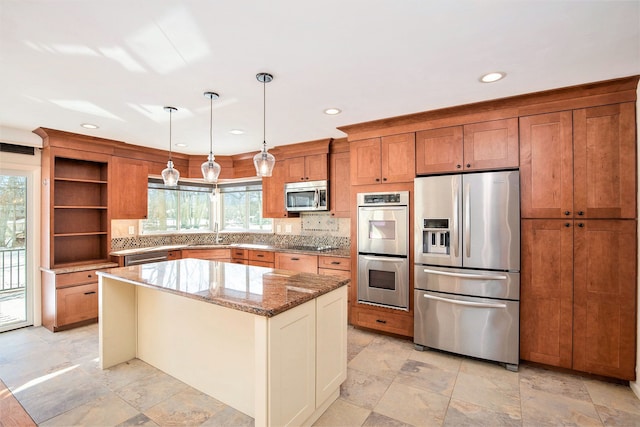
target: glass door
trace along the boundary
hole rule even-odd
[[[28,192],[27,174],[20,172],[0,171],[0,332],[25,326],[32,324],[30,299],[31,295],[31,287],[27,279],[27,252],[28,212],[27,208]]]

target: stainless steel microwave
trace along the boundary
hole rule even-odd
[[[285,207],[287,211],[292,212],[324,211],[328,210],[328,185],[326,180],[313,181],[294,183],[285,183]]]

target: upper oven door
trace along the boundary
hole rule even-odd
[[[362,206],[358,208],[358,252],[363,253],[408,256],[408,225],[409,219],[407,206],[390,206],[364,207]]]

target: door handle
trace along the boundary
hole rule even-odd
[[[454,257],[458,259],[459,253],[459,219],[458,215],[459,209],[459,202],[458,198],[459,194],[457,183],[452,186],[453,209],[452,234]]]
[[[447,276],[467,279],[482,280],[506,280],[508,277],[504,275],[481,275],[466,273],[462,273],[450,272],[428,269],[422,269],[426,273]]]
[[[384,257],[380,256],[372,256],[360,255],[361,258],[368,261],[381,261],[399,263],[406,262],[407,258]]]
[[[506,308],[506,304],[502,304],[498,303],[496,304],[486,303],[482,303],[467,301],[462,301],[445,298],[424,294],[423,296],[426,298],[449,303],[459,305],[478,308]]]
[[[465,219],[464,217],[465,237],[465,243],[464,241],[466,256],[469,259],[471,255],[470,246],[470,208],[469,204],[470,192],[470,184],[466,184],[464,191],[464,196],[465,198],[464,203]]]

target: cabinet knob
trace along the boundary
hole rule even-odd
[[[376,178],[375,181],[378,182],[380,181],[380,178]]]
[[[583,229],[584,225],[583,223],[579,223],[578,225],[581,229],[582,227]]]
[[[570,223],[565,223],[564,226],[566,227],[570,227]]]
[[[462,165],[458,164],[457,163],[456,168],[460,169],[458,168],[461,168],[461,166]]]
[[[467,168],[470,168],[471,166],[470,162],[469,164],[468,162],[466,165]]]
[[[387,181],[387,178],[383,178],[383,181]]]
[[[583,216],[584,214],[584,212],[583,211],[579,211],[578,214],[579,216]]]
[[[570,211],[564,211],[564,215],[566,216],[570,215]]]
[[[304,180],[304,177],[301,177],[300,180]]]
[[[305,177],[305,180],[309,180],[309,177]]]

